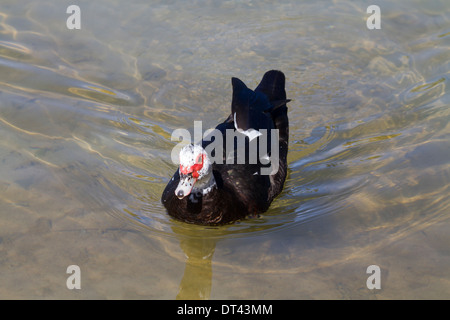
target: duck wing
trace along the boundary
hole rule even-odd
[[[252,140],[260,135],[259,130],[264,129],[270,130],[274,128],[273,122],[269,113],[266,113],[274,107],[272,105],[265,94],[261,92],[256,92],[250,89],[238,78],[232,78],[233,96],[232,98],[231,113],[234,124],[236,130],[248,136],[250,140]]]

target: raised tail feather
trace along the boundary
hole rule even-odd
[[[280,138],[280,143],[284,144],[280,152],[287,152],[287,146],[289,138],[289,123],[287,115],[287,108],[286,103],[290,101],[286,99],[285,82],[285,76],[283,72],[276,70],[272,70],[265,73],[259,85],[255,90],[255,92],[260,92],[265,94],[273,106],[270,112],[276,128],[279,130]]]

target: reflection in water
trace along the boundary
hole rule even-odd
[[[181,235],[180,240],[180,246],[186,256],[186,263],[183,277],[181,281],[178,293],[176,299],[183,300],[188,299],[204,300],[210,298],[212,279],[212,260],[217,240],[213,238],[202,238],[188,237],[185,235]],[[176,226],[173,230],[176,235],[177,233]]]

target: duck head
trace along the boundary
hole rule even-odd
[[[179,170],[180,180],[174,194],[180,199],[182,199],[190,194],[193,190],[196,192],[202,192],[202,194],[206,194],[215,183],[212,172],[212,165],[207,153],[200,145],[189,144],[182,148],[180,152],[180,165]]]

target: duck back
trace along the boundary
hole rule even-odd
[[[180,199],[174,194],[180,179],[179,169],[175,173],[162,194],[162,202],[171,216],[185,222],[208,225],[218,225],[232,222],[250,215],[256,215],[267,211],[272,201],[282,190],[287,171],[287,161],[289,126],[287,113],[285,85],[285,75],[280,71],[273,70],[266,73],[261,82],[254,91],[250,89],[240,80],[232,77],[233,95],[231,113],[227,119],[215,128],[221,133],[223,143],[221,163],[215,162],[212,170],[216,183],[210,192],[193,194]],[[271,175],[261,174],[263,168],[272,166],[266,161],[250,161],[250,150],[252,142],[252,136],[246,133],[266,129],[268,138],[266,149],[269,157],[271,153],[270,131],[277,128],[278,170]],[[233,140],[231,154],[227,142],[227,133],[229,129],[235,134],[246,134],[243,146]],[[245,159],[244,163],[239,163],[238,159],[240,148],[244,148]],[[215,139],[202,141],[202,147],[206,150]]]

